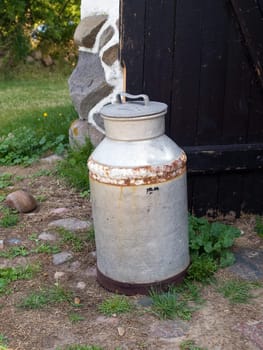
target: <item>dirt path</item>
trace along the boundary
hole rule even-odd
[[[41,269],[35,277],[29,280],[20,280],[12,282],[9,293],[0,295],[0,334],[8,338],[8,348],[20,350],[53,350],[64,349],[71,344],[85,344],[101,346],[106,350],[123,349],[176,350],[184,340],[191,339],[200,347],[210,350],[263,350],[263,288],[254,289],[253,293],[257,296],[248,304],[231,304],[217,292],[214,286],[206,286],[201,294],[206,302],[194,312],[191,321],[174,320],[161,321],[152,313],[150,308],[141,305],[142,295],[129,298],[136,307],[128,313],[109,318],[98,312],[98,305],[112,294],[97,285],[95,273],[96,260],[94,242],[87,241],[82,252],[73,252],[73,259],[60,265],[54,265],[52,254],[42,253],[12,258],[0,257],[0,268],[40,263]],[[32,237],[37,237],[41,233],[48,230],[48,224],[57,219],[74,217],[83,220],[91,220],[91,207],[89,202],[50,173],[52,165],[40,163],[29,168],[12,167],[0,169],[0,173],[7,172],[13,174],[14,186],[2,190],[2,194],[23,188],[28,189],[40,202],[38,210],[29,214],[21,214],[19,223],[14,227],[0,229],[0,239],[4,240],[4,251],[13,246],[7,242],[11,238],[19,240],[18,246],[22,245],[29,250],[37,244]],[[18,307],[22,299],[33,291],[54,286],[55,283],[72,292],[72,302],[64,302],[38,309],[31,310]],[[235,249],[253,249],[259,252],[263,250],[263,241],[257,237],[253,230],[255,220],[253,216],[245,216],[231,223],[242,229],[243,234],[236,242]],[[217,278],[221,280],[227,279],[234,271],[225,270],[217,272]],[[72,248],[65,243],[64,250]],[[120,336],[119,326],[125,333]],[[53,210],[58,208],[66,208],[57,212]],[[78,320],[73,321],[73,317],[76,313]],[[74,300],[79,300],[80,304],[74,304]]]

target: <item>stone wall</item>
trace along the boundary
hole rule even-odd
[[[97,131],[103,129],[103,124],[100,119],[99,112],[102,106],[114,100],[117,93],[123,90],[123,76],[121,66],[118,58],[119,44],[119,0],[82,0],[81,7],[81,20],[75,32],[74,37],[75,44],[79,47],[79,56],[78,63],[69,80],[70,94],[79,116],[79,120],[74,122],[70,130],[70,140],[74,140],[81,144],[87,132],[94,144],[98,143],[102,137]]]

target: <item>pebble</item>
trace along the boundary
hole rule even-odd
[[[23,213],[27,213],[33,211],[37,206],[38,205],[36,200],[29,192],[22,190],[18,190],[16,191],[11,193],[7,196],[5,201],[6,205],[17,210],[18,212]]]
[[[63,157],[62,157],[58,155],[55,154],[51,155],[47,157],[41,159],[41,162],[46,163],[53,163],[58,161],[63,160]]]
[[[77,231],[88,230],[92,226],[91,222],[87,221],[80,220],[76,218],[68,218],[64,219],[61,219],[53,221],[49,223],[48,227],[61,228],[63,228],[67,230],[75,232]]]
[[[63,214],[68,212],[70,210],[66,208],[56,208],[50,211],[51,216],[52,215]]]
[[[125,333],[125,329],[122,327],[117,327],[118,334],[121,336],[123,336]]]
[[[87,277],[96,277],[96,268],[94,267],[89,268],[87,269],[85,274],[86,274]]]
[[[7,242],[11,245],[17,245],[21,243],[21,239],[17,238],[10,238],[12,239],[8,239]]]
[[[139,305],[145,307],[150,307],[153,303],[152,298],[147,296],[145,296],[141,298],[137,301],[138,306]]]
[[[0,250],[3,250],[4,248],[4,240],[0,240]]]
[[[86,283],[81,281],[82,282],[78,282],[76,288],[81,289],[81,290],[85,289],[86,285]]]
[[[96,256],[96,251],[93,251],[89,253],[90,256],[94,258],[96,258],[97,254]]]
[[[54,275],[54,279],[57,280],[61,278],[65,275],[65,273],[61,271],[56,271]]]
[[[49,232],[43,232],[37,237],[41,240],[48,241],[55,241],[57,239],[56,235]]]
[[[72,260],[73,254],[70,252],[63,252],[55,254],[53,256],[53,264],[55,265],[59,265],[64,263],[70,260],[71,258]]]

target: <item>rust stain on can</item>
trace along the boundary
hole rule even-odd
[[[134,186],[147,185],[165,182],[180,176],[186,172],[186,161],[187,159],[185,153],[182,153],[180,157],[172,162],[168,164],[153,166],[147,166],[128,168],[117,167],[100,164],[91,158],[88,161],[89,173],[91,178],[96,181],[107,184],[122,186]]]

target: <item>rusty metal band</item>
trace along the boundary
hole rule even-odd
[[[119,167],[112,167],[98,163],[94,159],[90,158],[88,161],[89,174],[90,178],[96,181],[107,184],[122,186],[136,186],[153,184],[165,182],[173,179],[178,177],[182,175],[186,172],[186,156],[184,152],[180,158],[167,165],[151,166],[123,168]]]
[[[137,284],[120,282],[112,279],[106,276],[97,268],[97,280],[100,285],[109,291],[114,292],[119,294],[132,295],[140,294],[144,295],[148,295],[151,290],[153,289],[157,291],[163,291],[167,290],[170,286],[174,284],[178,284],[182,282],[187,273],[188,266],[187,268],[178,274],[168,279],[156,282],[151,283],[147,283]]]

